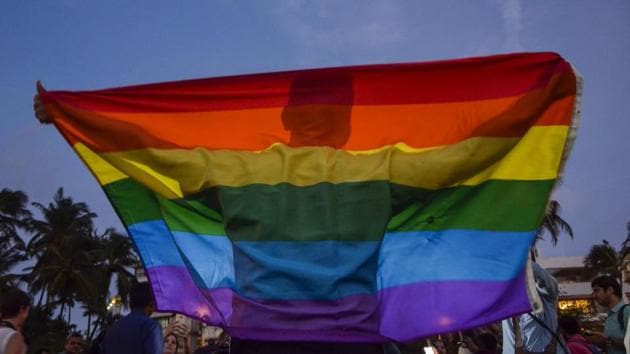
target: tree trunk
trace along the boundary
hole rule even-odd
[[[41,307],[45,291],[43,289],[40,294],[39,299],[37,305],[37,307]]]
[[[88,341],[91,341],[91,332],[92,318],[92,314],[90,313],[88,313],[87,324],[86,336]]]
[[[65,309],[65,303],[62,302],[60,312],[58,316],[58,319],[63,319],[63,317]]]

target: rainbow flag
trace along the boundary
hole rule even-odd
[[[234,337],[263,340],[346,342],[407,341],[439,333],[482,325],[530,310],[524,271],[527,255],[567,152],[573,131],[578,81],[569,63],[555,53],[528,53],[434,62],[330,68],[214,78],[79,92],[55,91],[41,93],[42,100],[55,125],[99,181],[135,243],[155,293],[158,310],[182,313],[226,329]]]

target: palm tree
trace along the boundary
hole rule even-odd
[[[77,293],[85,292],[94,294],[96,292],[89,277],[90,271],[94,265],[91,251],[95,246],[95,241],[92,237],[93,229],[93,220],[96,216],[85,203],[75,203],[70,197],[66,197],[61,187],[54,195],[53,202],[45,206],[39,203],[32,203],[41,213],[43,220],[31,219],[29,223],[29,228],[33,235],[27,247],[28,255],[38,257],[35,265],[26,269],[32,272],[28,276],[30,290],[34,293],[41,293],[39,303],[40,304],[45,293],[47,306],[62,306],[58,316],[62,318],[65,313],[66,307],[71,308],[74,304],[74,299]],[[68,323],[72,312],[68,311]]]
[[[134,250],[131,240],[126,236],[118,232],[112,228],[105,231],[105,237],[102,238],[102,252],[101,256],[103,261],[102,265],[105,271],[109,283],[115,280],[116,288],[118,295],[122,298],[124,306],[128,306],[128,296],[135,279],[135,275],[133,270],[140,266],[139,259]]]
[[[24,324],[22,331],[29,343],[29,348],[48,348],[54,353],[62,352],[66,336],[70,333],[75,331],[73,325],[68,324],[62,319],[55,319],[52,315],[52,311],[43,307],[34,306],[31,309],[29,316]]]
[[[616,277],[620,277],[619,264],[619,254],[611,244],[604,239],[601,244],[593,245],[584,260],[584,265],[588,276],[592,277],[603,274],[611,275]]]
[[[536,236],[537,239],[543,239],[545,232],[549,233],[553,246],[557,245],[558,239],[561,233],[565,232],[572,238],[574,238],[573,232],[571,226],[565,220],[560,217],[561,207],[559,202],[555,200],[551,200],[548,205],[546,211],[544,218],[540,227],[537,231]]]
[[[117,292],[123,301],[123,305],[128,305],[128,295],[135,280],[135,274],[131,271],[140,265],[139,261],[133,249],[133,245],[128,237],[117,232],[113,228],[109,228],[101,235],[94,235],[99,242],[99,247],[93,250],[94,267],[94,271],[91,277],[98,290],[96,296],[90,296],[87,298],[80,298],[85,310],[84,315],[88,317],[88,329],[87,334],[89,340],[104,327],[108,319],[108,313],[106,308],[109,291],[111,285],[115,283]],[[94,326],[92,326],[92,316],[96,316]]]
[[[4,290],[11,286],[15,286],[19,276],[15,274],[10,273],[14,266],[25,259],[25,243],[19,235],[18,230],[26,225],[26,219],[31,216],[31,212],[25,208],[28,201],[27,195],[21,191],[15,191],[4,188],[0,191],[0,260],[0,290]]]
[[[560,203],[555,200],[551,200],[547,206],[546,211],[540,226],[536,232],[535,243],[531,250],[532,259],[535,261],[537,255],[536,244],[539,240],[543,240],[545,232],[550,234],[552,245],[556,246],[560,235],[564,232],[568,234],[573,240],[574,235],[571,227],[568,222],[563,219],[560,215],[561,209]]]

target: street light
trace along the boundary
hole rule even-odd
[[[121,312],[122,308],[122,298],[118,295],[117,295],[112,298],[107,306],[107,311],[112,313],[113,316],[119,316]]]

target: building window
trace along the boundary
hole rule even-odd
[[[593,307],[592,301],[589,299],[568,299],[564,300],[560,300],[558,303],[558,307],[560,314],[565,315],[569,315],[588,314],[592,313]]]

